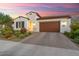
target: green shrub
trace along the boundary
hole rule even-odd
[[[21,39],[25,37],[25,34],[20,34],[18,38],[20,38]]]
[[[13,35],[13,31],[12,28],[8,27],[5,27],[5,28],[1,30],[1,34],[4,35],[5,38],[8,38],[12,36]]]
[[[78,36],[79,36],[79,28],[78,30],[72,31],[70,32],[69,37],[73,39]]]
[[[68,37],[73,39],[74,37],[73,31],[71,32],[64,32],[64,34]]]
[[[79,44],[79,22],[73,22],[71,25],[71,32],[65,32],[64,34],[70,38],[72,38],[72,41],[78,44]]]
[[[20,39],[28,36],[32,34],[30,32],[26,32],[24,33],[20,31],[16,30],[18,31],[14,31],[15,36],[18,38],[20,38]]]
[[[20,37],[18,36],[22,33],[18,30],[16,30],[15,32],[14,30],[14,34],[16,37]]]
[[[79,29],[78,29],[74,31],[74,35],[79,36]]]
[[[79,36],[77,36],[73,39],[72,40],[72,41],[78,44],[79,44]]]
[[[69,32],[64,32],[65,35],[69,37]]]
[[[11,28],[9,27],[5,27],[7,28],[3,28],[1,31],[2,34],[10,34],[8,33],[12,34],[13,32]]]
[[[27,32],[26,29],[22,28],[24,29],[13,31],[12,28],[8,27],[5,27],[5,28],[1,30],[1,35],[0,36],[4,37],[3,38],[11,39],[15,38],[14,39],[16,38],[21,39],[26,37],[30,35],[31,33],[32,32]]]
[[[72,38],[72,41],[78,44],[79,44],[79,29],[77,27],[75,30],[71,30],[71,32],[65,32],[64,34],[70,38]]]
[[[68,32],[64,32],[65,35],[68,35],[70,33]]]
[[[28,32],[29,35],[33,33],[32,32]]]
[[[74,30],[75,30],[79,29],[79,22],[73,22],[71,25],[71,29]]]

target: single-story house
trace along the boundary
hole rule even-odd
[[[13,22],[12,26],[14,30],[21,30],[21,28],[25,28],[29,31],[32,31],[33,33],[33,22],[34,21],[30,20],[31,19],[26,17],[20,16],[16,18],[15,18]]]
[[[14,25],[13,26],[14,30],[19,30],[23,27],[25,27],[27,30],[35,32],[61,32],[62,33],[66,31],[69,32],[71,31],[70,24],[71,26],[71,17],[67,15],[60,16],[56,16],[44,17],[40,17],[38,13],[34,12],[30,12],[26,14],[26,17],[22,17],[22,16],[19,17],[14,20]],[[21,24],[20,25],[20,23],[21,23]],[[21,26],[21,27],[20,28],[20,26]]]
[[[14,25],[12,25],[14,30],[21,30],[21,28],[25,28],[30,31],[32,31],[31,28],[32,28],[32,24],[30,26],[30,23],[32,23],[28,18],[22,16],[18,16],[20,17],[15,18],[13,24]]]

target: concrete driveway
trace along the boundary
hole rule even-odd
[[[32,44],[45,46],[54,47],[60,48],[71,49],[78,49],[79,51],[79,47],[78,47],[71,41],[70,40],[69,38],[68,38],[64,35],[60,33],[50,32],[38,32],[40,33],[35,33],[30,36],[22,41],[22,43],[28,44]]]

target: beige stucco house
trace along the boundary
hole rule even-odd
[[[14,30],[21,30],[21,28],[25,28],[28,29],[28,24],[29,22],[28,21],[29,19],[22,16],[18,16],[20,17],[15,18],[13,24],[14,25],[12,25]]]
[[[15,18],[12,26],[14,30],[21,30],[21,28],[25,28],[29,31],[33,31],[33,22],[28,18],[22,16],[18,16],[20,17]]]
[[[25,27],[28,31],[37,32],[61,32],[62,33],[66,31],[66,32],[70,32],[71,30],[70,26],[71,24],[71,17],[67,15],[60,16],[56,16],[44,17],[40,17],[38,13],[34,12],[30,11],[32,12],[27,13],[26,16],[27,17],[22,17],[22,16],[15,19],[14,22],[13,26],[14,30],[19,30],[23,27]],[[19,25],[16,23],[21,22],[21,24]],[[17,29],[18,26],[22,26],[18,28]]]

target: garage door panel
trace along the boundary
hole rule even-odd
[[[57,22],[53,21],[55,22],[40,22],[40,32],[59,32],[60,30],[60,22],[56,21]]]

